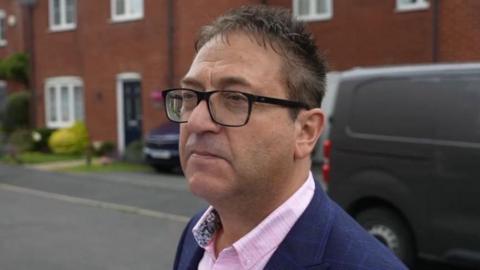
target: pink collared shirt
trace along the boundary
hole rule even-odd
[[[192,230],[195,239],[200,246],[206,250],[198,266],[198,270],[234,270],[238,269],[251,270],[263,269],[273,254],[295,223],[305,210],[312,199],[314,194],[315,184],[311,171],[308,177],[304,184],[286,201],[269,215],[251,231],[245,235],[231,246],[224,249],[220,252],[217,259],[214,252],[214,244],[215,232],[221,225],[219,217],[214,208],[210,206],[197,223]]]

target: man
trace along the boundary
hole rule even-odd
[[[191,220],[182,236],[178,247],[174,269],[406,269],[383,245],[368,234],[334,203],[329,199],[312,177],[310,155],[324,126],[324,113],[319,109],[324,91],[325,67],[312,38],[304,29],[303,24],[293,21],[287,10],[262,6],[250,6],[233,10],[202,29],[196,45],[197,53],[189,70],[181,82],[181,88],[164,91],[165,107],[170,120],[181,123],[180,134],[180,154],[181,164],[191,191],[208,202],[211,206]]]

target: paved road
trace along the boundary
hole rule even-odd
[[[0,165],[0,269],[7,270],[38,269],[42,270],[69,269],[171,269],[175,249],[178,238],[189,217],[205,204],[190,195],[186,188],[184,178],[180,176],[145,174],[140,176],[136,174],[84,175],[71,175],[56,173],[51,173]]]
[[[171,269],[175,249],[178,238],[189,217],[199,209],[207,205],[189,193],[183,176],[167,174],[136,174],[132,173],[75,175],[40,171],[18,167],[0,165],[0,270],[12,270],[35,269],[41,270],[72,269],[136,269]],[[422,261],[417,270],[450,270],[455,268]]]

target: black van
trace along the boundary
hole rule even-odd
[[[372,234],[392,249],[403,261],[412,266],[416,257],[432,259],[458,264],[480,267],[480,63],[464,64],[412,66],[369,69],[356,69],[342,73],[339,80],[329,137],[325,142],[326,161],[323,170],[329,194]]]

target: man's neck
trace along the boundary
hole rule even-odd
[[[222,224],[222,228],[216,232],[215,243],[215,251],[216,257],[225,248],[230,246],[252,230],[270,214],[292,196],[304,183],[308,176],[308,172],[296,175],[292,175],[292,179],[284,183],[289,183],[280,189],[272,190],[267,194],[258,194],[258,196],[253,197],[249,195],[248,199],[244,198],[231,199],[227,204],[213,205],[220,217]]]

